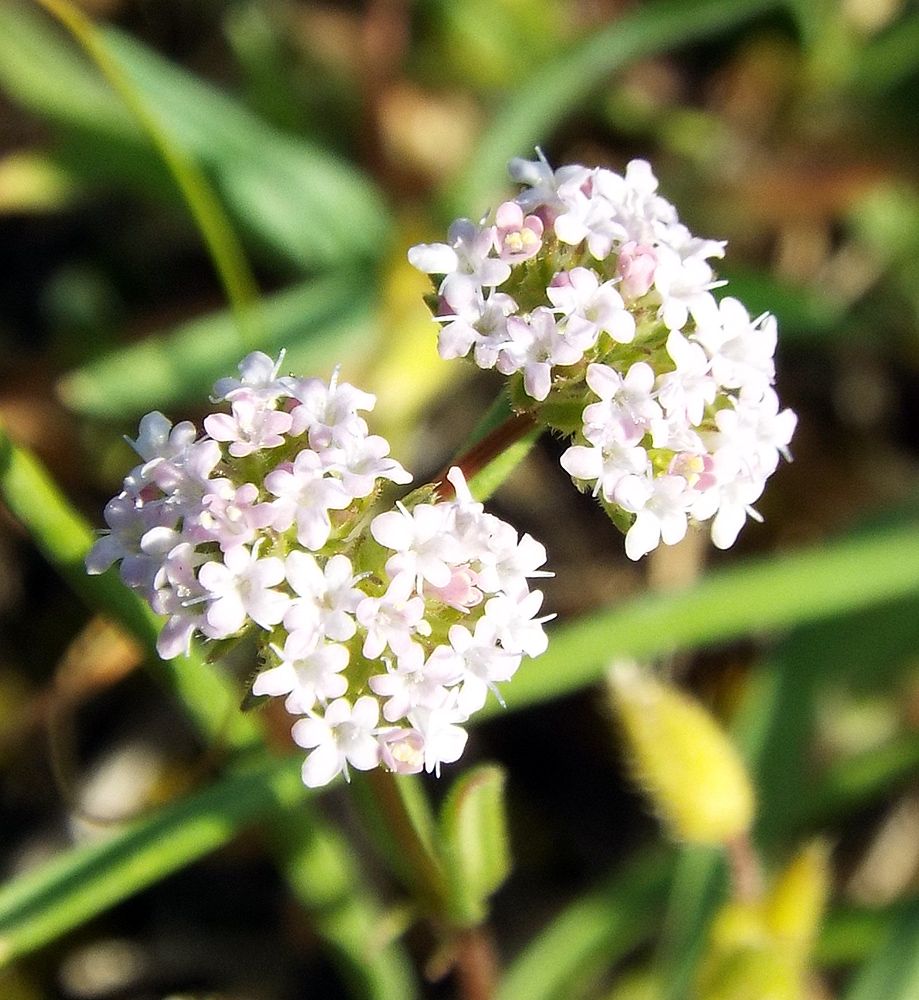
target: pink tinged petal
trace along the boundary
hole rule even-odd
[[[300,550],[293,550],[287,557],[284,564],[286,579],[297,594],[302,597],[314,597],[322,594],[325,588],[325,581],[323,573],[312,555]]]
[[[180,654],[189,655],[191,639],[198,622],[197,617],[187,618],[175,614],[166,622],[157,639],[157,651],[160,657],[165,660],[172,659]]]
[[[717,548],[724,550],[730,548],[734,543],[746,520],[746,511],[744,507],[739,505],[722,505],[715,516],[711,528],[711,535],[713,543]]]
[[[208,627],[205,631],[209,638],[217,639],[226,637],[240,630],[246,622],[246,609],[239,595],[234,592],[215,599],[206,610],[205,615]]]
[[[88,575],[97,575],[102,573],[106,570],[116,561],[126,554],[123,545],[111,535],[105,535],[95,541],[85,559],[84,564]]]
[[[635,319],[627,310],[622,310],[617,312],[611,320],[606,328],[613,340],[619,343],[626,344],[631,343],[634,339],[636,331]]]
[[[368,696],[362,696],[356,701],[351,714],[351,720],[353,724],[364,729],[371,729],[375,727],[379,718],[379,705],[375,698]]]
[[[524,383],[527,394],[539,401],[545,400],[549,393],[551,385],[551,366],[547,363],[532,363],[525,366]]]
[[[466,715],[471,715],[483,708],[487,700],[488,686],[486,682],[477,676],[469,674],[465,677],[457,697],[457,708]]]
[[[524,218],[523,210],[521,209],[520,205],[513,201],[508,201],[501,204],[496,211],[495,217],[496,225],[499,231],[503,229],[509,230],[518,229],[522,226]]]
[[[667,512],[659,515],[661,540],[667,545],[674,545],[684,538],[687,528],[687,518],[685,512]]]
[[[413,528],[411,516],[399,510],[386,512],[376,516],[371,523],[370,529],[373,537],[379,544],[396,551],[405,551],[411,544],[413,537]]]
[[[424,765],[424,740],[420,733],[413,729],[394,728],[378,735],[382,761],[391,771],[401,774],[412,774],[421,772]]]
[[[236,439],[238,432],[237,422],[230,415],[222,413],[208,415],[204,420],[204,427],[210,437],[218,441],[232,441]]]
[[[349,743],[347,755],[347,761],[357,769],[362,771],[371,770],[380,763],[381,750],[378,741],[372,736],[368,734],[359,737]]]
[[[248,607],[248,612],[251,618],[262,627],[267,629],[281,622],[290,603],[290,598],[286,595],[274,590],[263,590],[250,600]]]
[[[323,719],[316,717],[310,717],[296,721],[291,730],[295,744],[303,748],[310,749],[329,741],[332,732],[330,724]],[[325,715],[333,706],[330,705]],[[333,701],[333,705],[338,703]]]

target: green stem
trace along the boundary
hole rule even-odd
[[[196,164],[174,143],[148,108],[136,87],[105,45],[91,20],[69,0],[35,0],[71,33],[123,101],[152,142],[175,180],[205,242],[234,314],[242,348],[253,346],[258,332],[253,323],[253,312],[258,299],[258,291],[241,246],[229,221],[214,193]]]
[[[428,806],[417,778],[413,776],[399,776],[380,768],[371,771],[353,774],[351,782],[356,801],[363,812],[374,842],[417,905],[426,915],[438,921],[443,921],[447,906],[447,889],[445,875],[434,845],[433,824]]]

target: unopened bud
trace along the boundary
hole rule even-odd
[[[753,789],[741,759],[724,730],[704,708],[686,694],[638,669],[633,663],[618,663],[609,671],[608,680],[614,706],[623,728],[635,776],[652,800],[658,813],[677,839],[702,845],[721,845],[745,833],[753,820],[755,805]]]
[[[771,933],[802,954],[808,953],[818,930],[825,906],[830,883],[829,852],[828,846],[824,841],[818,840],[805,845],[780,874],[766,900],[765,919]]]

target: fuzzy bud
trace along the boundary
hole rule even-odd
[[[719,723],[698,703],[684,693],[644,672],[632,663],[616,663],[607,676],[614,709],[621,725],[635,778],[650,797],[658,814],[676,839],[698,845],[722,845],[747,832],[754,817],[755,801],[752,785],[738,753]]]

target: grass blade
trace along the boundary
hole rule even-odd
[[[223,311],[185,322],[176,328],[100,358],[67,375],[59,384],[59,392],[68,406],[81,414],[120,420],[147,410],[206,399],[216,379],[235,371],[243,352],[235,335],[231,313]],[[352,353],[359,342],[366,346],[373,319],[374,293],[370,283],[358,281],[354,274],[338,272],[306,282],[261,300],[262,332],[257,347],[275,356],[281,348],[288,348],[284,366],[292,371],[321,372]]]
[[[445,192],[443,210],[447,217],[470,215],[497,203],[506,184],[507,161],[517,155],[532,157],[535,146],[547,140],[554,128],[608,76],[632,61],[722,32],[780,5],[774,0],[693,0],[665,0],[657,3],[643,4],[596,33],[574,44],[554,61],[540,65],[528,75],[493,118],[462,175]]]
[[[676,650],[725,641],[823,619],[888,601],[919,591],[919,528],[912,524],[863,534],[810,550],[712,572],[697,585],[682,592],[644,595],[614,608],[552,630],[547,652],[524,666],[504,692],[508,708],[516,708],[565,694],[599,680],[612,658],[629,655],[639,660],[666,655]],[[493,714],[501,709],[490,701],[483,711]]]

